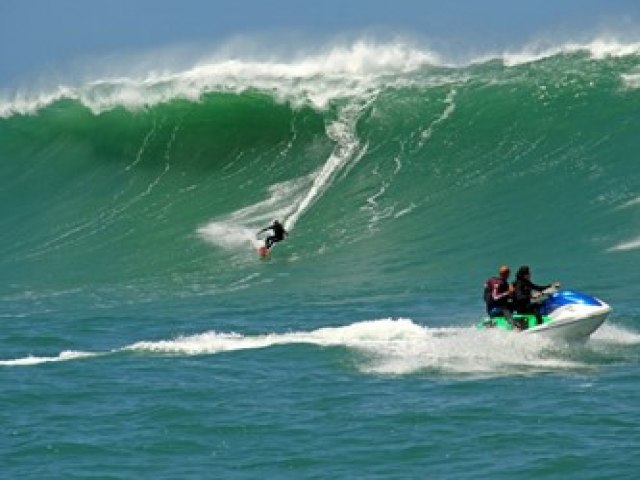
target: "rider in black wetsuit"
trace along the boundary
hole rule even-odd
[[[540,310],[540,305],[531,301],[545,290],[553,286],[559,288],[559,283],[544,285],[537,285],[531,282],[531,274],[529,266],[522,266],[517,270],[516,280],[513,284],[514,292],[514,309],[519,313],[530,314],[534,314],[539,325],[543,323],[543,319]],[[536,291],[538,295],[534,294]]]
[[[288,233],[283,226],[278,220],[274,220],[273,224],[260,230],[258,234],[268,230],[273,230],[273,234],[269,236],[265,239],[265,248],[270,249],[273,244],[279,242],[283,240],[285,235],[288,235]]]

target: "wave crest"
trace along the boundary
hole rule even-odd
[[[410,75],[428,69],[445,69],[445,75],[471,66],[498,60],[510,68],[560,55],[586,51],[594,60],[640,54],[640,42],[626,42],[610,38],[597,38],[587,42],[569,42],[554,44],[536,42],[519,48],[451,60],[429,48],[402,40],[383,43],[361,39],[348,44],[325,47],[317,51],[293,54],[287,58],[257,58],[251,54],[219,52],[186,68],[156,70],[152,68],[142,74],[119,74],[84,82],[66,82],[41,91],[21,90],[0,100],[0,117],[9,117],[16,114],[31,114],[62,99],[77,100],[96,114],[119,106],[137,110],[175,99],[198,101],[202,95],[212,92],[241,93],[249,89],[267,92],[280,101],[289,102],[294,106],[307,105],[323,110],[335,99],[358,96],[384,85],[412,85],[417,80]]]
[[[77,100],[96,114],[118,106],[133,109],[143,108],[175,99],[198,101],[203,94],[214,92],[241,93],[249,89],[254,89],[271,93],[276,99],[298,105],[309,105],[323,110],[332,99],[356,96],[378,85],[381,78],[390,75],[406,74],[426,66],[440,63],[438,56],[428,50],[420,49],[404,43],[379,44],[363,41],[358,41],[350,45],[333,47],[321,52],[295,58],[291,60],[259,60],[235,56],[230,58],[215,56],[205,61],[198,62],[190,68],[178,71],[151,71],[141,76],[114,76],[77,85],[71,84],[59,85],[48,91],[35,93],[20,91],[11,98],[0,102],[0,116],[7,117],[16,114],[31,114],[59,100],[66,99]]]

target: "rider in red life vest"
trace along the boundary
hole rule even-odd
[[[514,324],[512,314],[512,301],[513,287],[509,284],[508,279],[511,271],[507,265],[502,265],[499,270],[499,275],[490,278],[485,282],[484,289],[484,297],[487,307],[487,313],[491,316],[496,314],[494,313],[502,314],[509,323]]]

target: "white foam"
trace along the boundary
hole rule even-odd
[[[308,332],[300,332],[247,336],[231,333],[212,332],[165,341],[141,342],[131,345],[126,349],[158,353],[195,355],[214,354],[238,350],[267,348],[275,345],[298,344],[308,344],[324,347],[344,347],[361,352],[357,366],[363,372],[381,374],[404,374],[422,371],[433,371],[446,374],[491,375],[527,371],[544,371],[584,367],[580,363],[564,359],[548,357],[543,351],[551,344],[541,339],[498,332],[478,331],[472,328],[429,328],[418,325],[407,319],[386,319],[360,322],[340,327],[327,327]]]
[[[239,93],[251,89],[262,91],[281,101],[290,103],[295,106],[307,105],[324,110],[334,99],[359,97],[374,89],[390,85],[412,86],[415,79],[408,79],[407,75],[430,66],[463,67],[498,59],[508,66],[521,65],[564,53],[587,52],[595,59],[640,54],[640,42],[628,42],[604,36],[586,42],[542,43],[531,43],[523,47],[496,53],[484,54],[455,61],[447,60],[429,48],[404,39],[383,42],[359,39],[349,43],[333,44],[316,50],[304,50],[284,55],[268,57],[238,50],[230,51],[223,46],[215,53],[186,67],[182,66],[172,69],[139,71],[141,67],[124,67],[129,73],[107,75],[87,81],[65,81],[46,89],[21,89],[11,94],[5,93],[0,101],[0,117],[8,117],[14,114],[31,114],[60,99],[78,100],[96,114],[120,106],[131,109],[139,109],[176,99],[199,100],[203,94],[210,92],[228,92]],[[154,65],[152,53],[150,58],[136,63],[143,65]],[[624,80],[633,86],[638,77],[631,74]]]
[[[249,244],[256,248],[261,244],[256,237],[256,230],[240,225],[222,221],[220,222],[212,222],[203,227],[199,228],[198,231],[203,237],[215,244],[228,249],[236,249]]]
[[[596,342],[619,345],[621,346],[630,345],[636,345],[640,344],[640,333],[625,327],[607,322],[600,327],[591,337],[592,341]]]
[[[284,219],[293,212],[297,201],[304,195],[304,190],[313,181],[311,175],[272,185],[267,192],[267,198],[256,203],[240,209],[219,219],[212,221],[201,227],[197,231],[205,240],[227,249],[237,249],[242,248],[249,244],[256,248],[262,243],[256,237],[257,230],[270,224],[273,219]]]
[[[621,206],[621,208],[626,208],[634,206],[640,204],[640,197],[636,197],[635,199],[632,199],[628,201]]]
[[[411,72],[438,62],[437,56],[431,52],[402,42],[381,43],[359,40],[347,45],[333,46],[322,51],[303,55],[299,54],[288,60],[266,59],[252,59],[251,55],[227,57],[228,53],[219,53],[184,70],[159,72],[153,71],[137,76],[115,76],[79,84],[62,84],[44,92],[19,91],[11,98],[0,101],[0,116],[7,117],[13,114],[30,114],[58,100],[65,98],[79,101],[96,113],[120,106],[132,109],[139,109],[178,98],[196,101],[206,92],[229,92],[238,93],[251,89],[263,91],[282,101],[290,102],[294,106],[309,105],[322,110],[334,99],[359,96],[376,87],[385,76]]]
[[[455,100],[457,92],[455,88],[452,88],[444,100],[445,107],[441,115],[428,125],[426,129],[421,132],[421,137],[419,145],[421,148],[431,137],[436,127],[437,127],[443,122],[450,118],[450,117],[454,112],[456,107]]]
[[[549,46],[548,42],[536,43],[532,43],[519,50],[513,51],[506,51],[498,55],[507,66],[515,66],[534,62],[561,54],[568,54],[580,52],[586,52],[594,59],[603,59],[609,57],[622,57],[632,55],[636,55],[640,53],[640,42],[624,42],[612,37],[604,37],[585,42],[567,42]],[[489,60],[489,57],[484,57],[485,60]]]
[[[640,235],[639,237],[621,242],[607,249],[607,251],[611,252],[618,251],[626,251],[640,249]],[[627,208],[634,207],[640,203],[640,197],[636,197],[626,202],[617,208]]]
[[[627,88],[634,89],[640,89],[640,73],[635,72],[633,73],[622,74],[621,77],[624,84]]]
[[[43,364],[43,363],[60,362],[68,361],[83,358],[92,357],[100,355],[96,353],[72,351],[62,351],[58,356],[48,357],[28,356],[23,358],[4,360],[0,360],[0,366],[29,366]]]
[[[358,353],[354,357],[355,367],[365,373],[392,375],[400,375],[421,372],[439,375],[452,375],[468,377],[523,374],[591,368],[589,364],[570,358],[573,349],[538,336],[515,334],[498,330],[478,330],[472,327],[431,328],[417,324],[408,319],[382,319],[356,322],[350,325],[327,327],[306,331],[244,335],[238,333],[212,331],[166,340],[137,342],[110,352],[96,353],[66,351],[57,356],[45,357],[29,357],[0,361],[0,366],[29,366],[50,362],[68,361],[126,351],[145,352],[156,354],[198,356],[267,348],[280,345],[306,344],[321,347],[342,347]],[[609,323],[599,329],[585,348],[608,351],[611,346],[618,347],[640,345],[640,333]]]
[[[322,167],[312,175],[313,180],[312,184],[303,197],[299,198],[296,202],[293,210],[286,220],[285,225],[287,229],[292,229],[299,218],[328,188],[336,174],[355,158],[356,161],[364,155],[366,148],[360,149],[360,142],[355,132],[356,124],[361,114],[373,100],[376,94],[371,92],[367,97],[349,104],[341,109],[338,118],[327,126],[326,130],[329,137],[336,142],[336,147]]]
[[[608,251],[626,251],[640,249],[640,237],[636,238],[628,241],[622,242],[608,249]]]

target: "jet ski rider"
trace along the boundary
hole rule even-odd
[[[506,320],[512,325],[515,325],[512,314],[512,299],[513,287],[509,284],[508,279],[511,271],[507,265],[502,265],[499,269],[498,276],[491,277],[485,282],[484,289],[484,299],[486,303],[487,311],[489,316],[503,315]]]
[[[544,322],[540,310],[540,304],[535,301],[545,290],[551,287],[559,288],[560,284],[556,282],[546,285],[537,285],[531,282],[531,271],[529,266],[525,265],[518,268],[516,276],[516,280],[513,284],[513,304],[514,310],[521,314],[535,314],[538,326]]]

